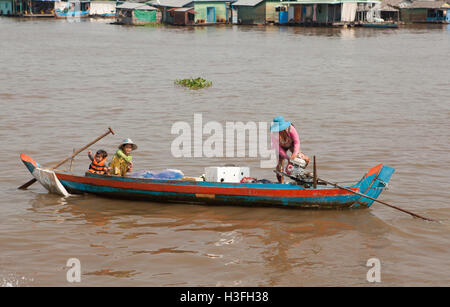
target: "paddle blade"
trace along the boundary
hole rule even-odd
[[[22,189],[22,190],[26,189],[37,181],[34,177],[33,179],[32,179],[26,183],[19,187],[18,188],[18,189]]]

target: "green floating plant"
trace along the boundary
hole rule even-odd
[[[176,79],[174,84],[190,88],[191,89],[195,90],[212,86],[212,82],[204,79],[200,77],[196,78],[182,79]]]

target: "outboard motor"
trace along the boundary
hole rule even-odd
[[[294,158],[296,159],[290,160],[290,162],[286,168],[286,172],[287,174],[296,178],[300,180],[305,181],[310,177],[308,172],[307,174],[305,170],[306,165],[306,161],[302,159],[298,158]]]

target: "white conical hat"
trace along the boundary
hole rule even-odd
[[[132,149],[135,150],[136,150],[138,146],[130,139],[125,139],[119,147],[120,148],[122,148],[123,145],[130,144],[132,145]]]

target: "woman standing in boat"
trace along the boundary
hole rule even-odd
[[[298,133],[293,125],[289,122],[284,120],[284,116],[278,116],[273,119],[273,123],[270,129],[272,133],[272,142],[273,146],[278,152],[279,156],[278,163],[275,170],[283,171],[283,163],[286,159],[288,161],[297,158],[303,159],[306,163],[305,167],[307,166],[310,160],[309,157],[302,153],[300,149],[300,139]],[[283,177],[277,174],[277,178],[280,183],[283,183]],[[287,151],[291,151],[291,155],[288,155]]]

